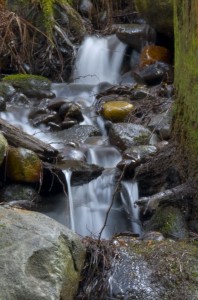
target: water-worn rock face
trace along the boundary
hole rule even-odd
[[[41,214],[22,210],[17,210],[7,209],[0,207],[0,268],[1,272],[0,285],[0,299],[19,300],[56,300],[60,299],[65,300],[73,300],[75,296],[78,285],[80,274],[84,260],[84,249],[78,237],[68,229],[55,221]]]
[[[114,29],[116,32],[117,37],[123,42],[130,46],[134,49],[138,51],[142,51],[141,50],[146,44],[155,42],[156,36],[155,30],[153,28],[146,24],[116,24],[115,26],[114,24]]]
[[[151,240],[142,242],[135,240],[132,238],[120,237],[118,241],[114,241],[118,250],[118,254],[114,262],[113,273],[110,278],[111,288],[111,295],[112,299],[125,299],[129,300],[134,299],[142,300],[146,299],[151,300],[157,300],[161,299],[166,300],[175,300],[184,299],[188,300],[193,299],[197,299],[198,269],[196,261],[198,257],[197,243],[177,242],[168,240],[156,241]]]
[[[124,150],[132,146],[142,145],[146,145],[149,144],[149,141],[152,135],[152,134],[149,130],[144,127],[140,125],[128,123],[116,123],[118,124],[113,124],[110,126],[109,137],[111,143],[119,148],[119,149]]]

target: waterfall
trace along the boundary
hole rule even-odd
[[[64,172],[67,184],[68,198],[64,194],[56,195],[55,201],[52,200],[53,205],[45,213],[83,236],[88,235],[98,236],[104,224],[107,212],[108,212],[117,183],[116,178],[116,166],[122,158],[120,152],[108,143],[108,138],[102,117],[96,116],[93,105],[98,88],[99,82],[119,83],[119,75],[125,51],[125,45],[119,41],[115,35],[107,37],[98,37],[94,36],[85,38],[83,43],[78,52],[73,74],[76,79],[74,83],[56,83],[52,85],[52,89],[58,99],[67,97],[67,100],[77,103],[81,106],[85,121],[80,124],[90,124],[98,126],[103,136],[91,137],[82,144],[78,145],[85,154],[87,163],[101,166],[105,168],[102,175],[88,183],[81,186],[71,186],[71,170],[65,170]],[[122,193],[117,193],[114,199],[102,237],[107,239],[112,237],[116,233],[131,230],[136,233],[140,233],[140,227],[138,223],[138,211],[133,202],[138,199],[138,193],[137,184],[127,181],[122,181]],[[32,127],[28,119],[29,108],[24,106],[12,107],[11,104],[6,112],[0,112],[0,117],[7,120],[12,124],[21,128],[25,131],[51,144],[58,149],[63,148],[63,143],[62,139],[46,130],[45,126],[36,129]]]
[[[126,181],[122,181],[122,186],[121,197],[126,210],[127,210],[130,217],[131,223],[131,228],[134,234],[135,233],[139,234],[141,233],[141,229],[139,221],[139,209],[137,205],[135,205],[135,201],[137,201],[139,197],[138,189],[138,185],[137,182],[128,180]]]
[[[76,83],[82,83],[97,84],[100,82],[104,82],[117,83],[119,79],[119,74],[124,54],[126,47],[123,43],[119,41],[115,35],[111,36],[105,37],[90,36],[86,37],[84,41],[80,47],[77,55],[75,67],[73,76]]]
[[[71,229],[74,231],[75,231],[74,213],[73,200],[73,198],[71,188],[71,178],[72,172],[69,170],[64,170],[66,171],[62,171],[64,172],[67,184],[68,197],[69,205],[70,222]]]

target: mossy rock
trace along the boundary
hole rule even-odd
[[[186,222],[184,216],[179,208],[171,206],[163,207],[163,206],[158,208],[152,217],[146,225],[146,231],[160,231],[165,237],[169,237],[183,239],[188,237],[188,231]]]
[[[7,141],[3,135],[4,134],[0,133],[0,165],[1,165],[6,155],[8,149],[8,145]]]
[[[13,86],[18,91],[23,93],[28,96],[33,97],[39,97],[39,95],[42,95],[43,91],[50,91],[51,85],[51,81],[45,77],[37,75],[21,74],[13,74],[15,75],[10,75],[6,76],[2,79],[3,83],[7,83]]]
[[[131,104],[125,101],[110,101],[103,104],[102,112],[101,113],[103,117],[107,120],[109,120],[115,122],[123,122],[126,117],[134,108],[133,104]]]
[[[113,299],[140,299],[157,300],[162,299],[164,300],[197,299],[198,271],[198,266],[197,262],[198,256],[198,243],[196,242],[181,241],[177,242],[170,240],[154,241],[152,240],[140,242],[127,238],[122,237],[117,242],[118,254],[111,275],[111,296],[114,296]]]
[[[9,147],[7,158],[6,171],[7,177],[12,180],[18,182],[23,182],[32,183],[39,182],[41,177],[42,171],[42,164],[37,154],[30,150],[23,148],[19,148]]]
[[[140,12],[148,23],[152,26],[158,31],[172,38],[174,30],[173,29],[173,0],[154,0],[156,1],[150,0],[135,0],[135,6],[138,12]]]

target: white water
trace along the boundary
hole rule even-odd
[[[76,83],[82,83],[97,84],[100,82],[104,82],[117,83],[120,77],[119,74],[121,66],[123,60],[123,56],[126,48],[126,45],[120,42],[114,34],[113,36],[103,37],[92,36],[86,37],[84,41],[79,49],[74,69],[74,73],[73,76]]]
[[[74,215],[76,230],[77,233],[83,236],[87,235],[98,236],[104,224],[107,212],[111,203],[112,198],[115,186],[114,178],[116,173],[112,170],[108,169],[103,172],[101,176],[85,185],[77,187],[72,187],[72,191],[74,203]],[[127,221],[126,216],[122,202],[116,199],[111,209],[109,217],[105,229],[102,234],[102,238],[106,239],[111,238],[113,234],[130,229],[128,219]]]
[[[65,195],[57,196],[57,206],[54,210],[47,213],[51,217],[68,226],[74,231],[83,236],[88,235],[93,235],[97,236],[100,232],[104,224],[107,212],[110,206],[116,183],[115,182],[115,167],[121,159],[121,154],[113,147],[106,142],[107,136],[104,137],[97,137],[97,141],[92,136],[92,142],[87,141],[87,144],[81,145],[86,151],[87,162],[96,164],[106,168],[101,176],[87,184],[76,187],[71,186],[71,170],[64,170],[67,183],[69,201],[67,205],[65,203]],[[85,120],[82,124],[99,124],[102,133],[105,134],[104,124],[99,117],[94,116],[92,104],[95,102],[95,94],[97,90],[97,84],[103,81],[114,83],[119,82],[119,75],[125,47],[115,36],[105,38],[91,37],[85,39],[84,44],[80,47],[75,68],[74,76],[84,76],[75,81],[79,83],[63,84],[53,84],[53,90],[58,98],[66,98],[79,104],[84,112]],[[138,212],[134,205],[134,201],[138,199],[137,184],[124,181],[122,184],[122,193],[116,197],[110,212],[105,230],[103,231],[102,238],[110,238],[114,233],[130,230],[136,233],[140,233],[140,227],[138,224]],[[29,110],[21,107],[9,108],[10,112],[0,113],[0,116],[8,121],[12,124],[37,137],[55,146],[58,141],[44,128],[32,128],[28,120],[28,116]],[[62,144],[57,143],[57,147],[62,147]]]
[[[130,217],[131,224],[131,228],[134,234],[135,233],[140,234],[141,232],[141,227],[139,221],[139,209],[137,205],[135,205],[135,201],[137,201],[139,197],[138,189],[138,185],[137,182],[126,180],[124,181],[122,181],[122,188],[121,197],[126,210],[127,210]]]
[[[69,170],[64,170],[63,172],[65,175],[66,180],[67,184],[69,205],[70,221],[70,225],[72,230],[75,232],[75,228],[74,215],[73,198],[73,197],[71,189],[71,178],[72,172]]]

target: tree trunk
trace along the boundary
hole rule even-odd
[[[175,80],[176,98],[174,114],[173,129],[174,135],[179,145],[180,160],[185,171],[187,178],[192,178],[196,184],[195,186],[197,189],[198,173],[198,0],[174,0],[174,19],[175,41]],[[194,208],[195,216],[198,216],[198,202],[195,198],[194,203]]]

